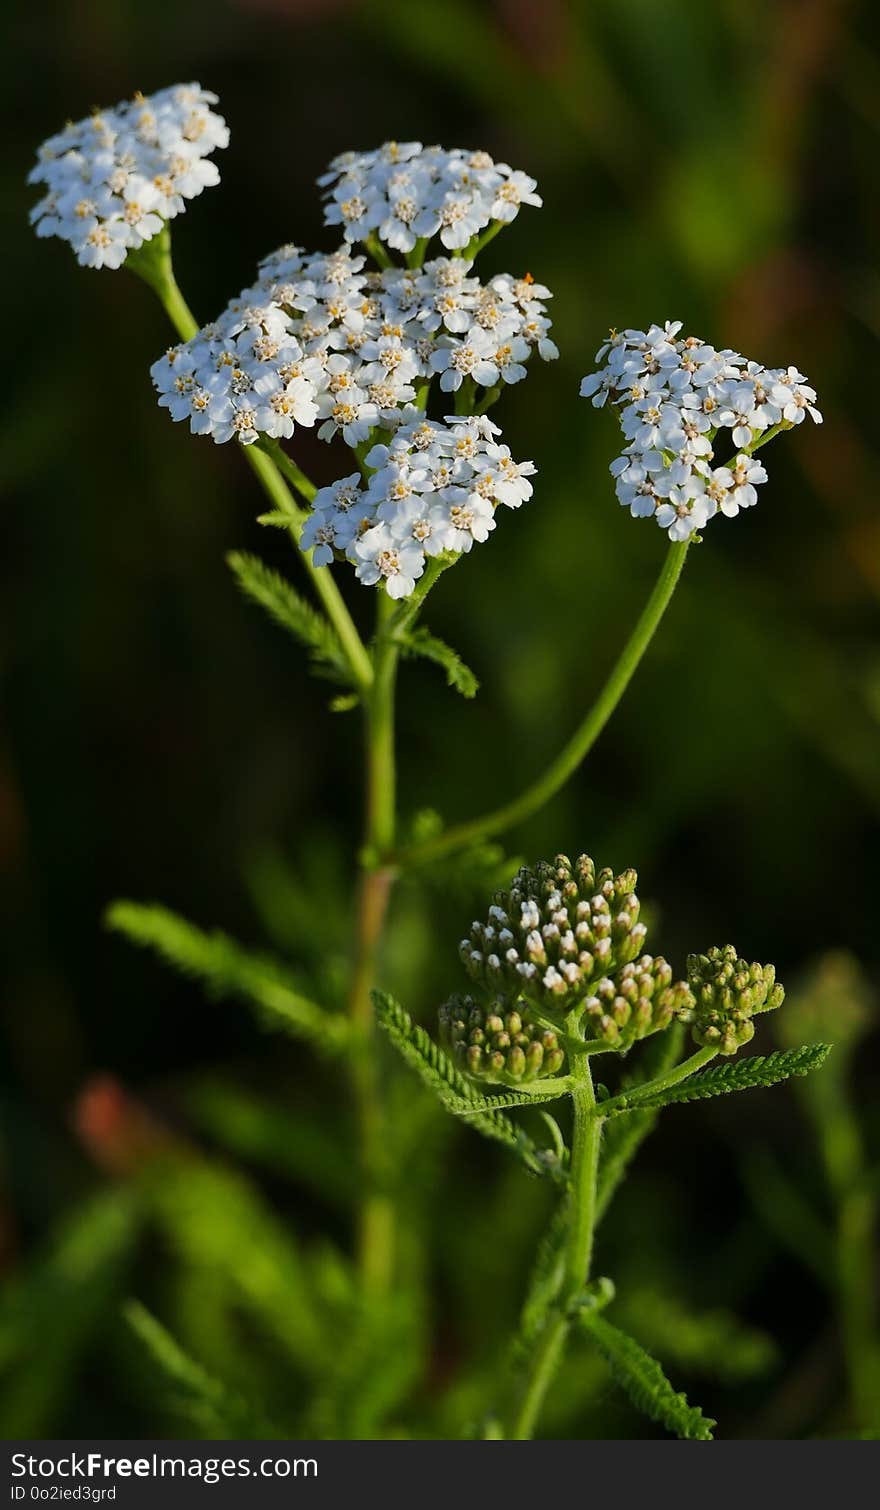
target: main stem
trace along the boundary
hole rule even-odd
[[[539,778],[512,801],[488,814],[451,828],[433,838],[399,853],[396,858],[401,866],[421,864],[508,829],[532,815],[547,803],[578,768],[615,710],[653,637],[677,586],[689,546],[686,542],[670,544],[652,594],[600,694],[564,748]]]
[[[572,1074],[576,1084],[572,1092],[574,1125],[571,1166],[570,1221],[566,1237],[560,1285],[555,1301],[549,1309],[527,1368],[525,1382],[513,1419],[510,1437],[516,1440],[531,1439],[548,1390],[561,1362],[571,1324],[571,1309],[589,1280],[596,1220],[599,1154],[603,1121],[596,1113],[596,1102],[588,1055],[579,1055],[573,1061]],[[578,1032],[574,1023],[569,1031]]]
[[[396,823],[396,802],[394,710],[398,649],[393,639],[381,633],[394,608],[386,594],[380,591],[373,682],[364,699],[366,788],[364,838],[358,883],[354,962],[349,999],[349,1015],[359,1041],[354,1066],[354,1088],[362,1161],[362,1189],[357,1242],[359,1271],[365,1288],[373,1294],[387,1294],[391,1284],[394,1264],[394,1210],[386,1179],[385,1135],[371,994],[395,871],[380,859],[393,847]]]

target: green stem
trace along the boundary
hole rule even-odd
[[[470,260],[475,259],[482,249],[494,239],[506,226],[509,222],[501,221],[494,221],[483,233],[473,238],[464,250],[463,255]]]
[[[588,1056],[581,1056],[572,1066],[574,1129],[571,1164],[571,1181],[568,1203],[570,1218],[565,1239],[558,1292],[537,1335],[534,1351],[527,1367],[524,1386],[513,1417],[510,1438],[526,1441],[532,1437],[548,1390],[561,1362],[570,1329],[572,1308],[588,1282],[592,1257],[597,1208],[597,1188],[602,1117],[598,1115]],[[578,1031],[573,1021],[570,1031]]]
[[[637,1107],[639,1101],[652,1097],[657,1093],[670,1087],[690,1076],[717,1056],[718,1050],[710,1047],[705,1047],[700,1049],[668,1073],[653,1080],[643,1082],[631,1090],[601,1103],[602,1116],[607,1116],[610,1111],[623,1103],[629,1106]]]
[[[435,837],[400,852],[394,857],[400,866],[414,866],[430,861],[510,828],[538,811],[557,793],[578,768],[602,731],[621,699],[656,631],[678,583],[689,546],[686,542],[670,544],[658,578],[647,604],[599,696],[568,742],[539,778],[514,799],[490,813],[453,827]]]
[[[318,489],[295,462],[283,449],[278,441],[265,439],[260,446],[269,456],[282,474],[307,504],[312,504]]]
[[[184,340],[192,339],[199,327],[176,282],[171,258],[170,237],[167,225],[163,232],[127,258],[126,263],[157,295],[179,336]],[[310,501],[317,490],[276,442],[271,457],[261,446],[240,447],[274,507],[290,518],[290,529],[297,544],[305,515],[293,502],[278,467],[283,468],[301,495]],[[328,568],[315,566],[309,553],[300,551],[303,562],[326,612],[336,631],[351,668],[357,686],[362,690],[372,682],[372,664],[340,592]]]
[[[870,1185],[861,1128],[850,1101],[843,1060],[821,1088],[814,1092],[821,1152],[835,1209],[833,1244],[833,1281],[849,1384],[853,1422],[860,1431],[874,1433],[880,1430],[878,1391],[880,1384],[880,1344],[875,1277],[875,1231],[878,1207]]]
[[[396,265],[374,231],[369,234],[363,241],[364,248],[373,258],[380,268],[389,269]]]
[[[362,1159],[362,1190],[357,1247],[359,1269],[365,1289],[376,1295],[386,1294],[392,1284],[394,1263],[394,1209],[385,1181],[385,1124],[380,1092],[375,1023],[370,992],[375,983],[379,952],[395,871],[378,858],[393,846],[396,820],[394,702],[399,649],[392,636],[381,632],[393,613],[393,603],[380,590],[373,682],[364,700],[366,775],[366,817],[357,899],[355,953],[348,1008],[350,1020],[362,1046],[354,1064],[354,1089]]]

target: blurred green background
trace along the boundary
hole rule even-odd
[[[326,1342],[290,1304],[303,1264],[322,1295],[347,1282],[328,1245],[347,1246],[347,1110],[337,1074],[105,933],[101,912],[116,895],[158,900],[256,945],[274,944],[332,983],[342,974],[360,799],[357,715],[334,715],[292,646],[237,595],[223,556],[242,546],[295,569],[284,541],[254,523],[262,501],[241,458],[173,427],[155,405],[146,369],[170,340],[159,307],[132,277],[79,271],[66,246],[29,235],[25,178],[40,140],[93,106],[192,77],[217,92],[233,135],[221,179],[173,228],[178,278],[197,316],[210,319],[279,242],[330,247],[313,181],[334,153],[395,137],[483,147],[538,177],[545,209],[523,212],[480,263],[548,283],[561,358],[509,392],[496,413],[514,453],[539,466],[535,498],[435,591],[428,619],[481,676],[479,700],[465,704],[422,662],[403,668],[400,715],[402,808],[465,818],[518,789],[562,742],[608,669],[659,568],[663,537],[617,508],[607,472],[617,432],[576,395],[606,327],[680,318],[688,330],[770,364],[796,363],[817,387],[826,422],[778,440],[760,508],[708,532],[633,689],[585,767],[547,811],[508,838],[511,856],[587,850],[611,866],[637,865],[660,947],[679,969],[688,950],[730,940],[795,986],[827,950],[848,950],[870,979],[878,961],[874,859],[880,798],[880,537],[871,399],[880,349],[879,60],[870,43],[871,6],[838,0],[666,0],[359,3],[355,0],[96,1],[14,7],[6,49],[2,143],[10,388],[0,414],[0,463],[6,484],[0,604],[0,882],[3,914],[2,1265],[10,1284],[0,1326],[1,1422],[7,1434],[136,1436],[175,1431],[118,1317],[121,1297],[140,1295],[193,1353],[247,1394],[298,1398],[312,1431],[366,1433],[377,1426],[323,1404],[309,1373]],[[855,1153],[842,1172],[814,1134],[816,1108],[790,1088],[670,1112],[602,1235],[598,1270],[628,1277],[637,1329],[732,1436],[847,1434],[871,1426],[846,1395],[846,1334],[871,1332],[864,1244],[859,1324],[834,1297],[835,1245],[821,1246],[854,1188],[863,1237],[877,1183],[878,1040],[865,1037],[850,1065],[841,1051],[832,1111]],[[468,1133],[442,1127],[408,1084],[401,1094],[421,1358],[388,1414],[401,1430],[445,1432],[479,1405],[478,1369],[498,1361],[548,1197]],[[461,977],[455,946],[480,897],[409,883],[398,893],[383,978],[424,1022]],[[545,1426],[550,1436],[644,1432],[583,1357],[563,1375]],[[137,1191],[152,1148],[170,1146],[178,1169],[144,1219]],[[304,434],[298,459],[322,483],[346,469],[341,455]],[[822,1001],[850,1000],[863,988],[842,963],[825,968]],[[736,1311],[739,1366],[718,1369],[719,1333]],[[340,571],[355,614],[364,623],[374,599]]]

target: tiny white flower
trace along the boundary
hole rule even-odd
[[[83,266],[118,268],[130,252],[160,233],[165,222],[183,211],[186,201],[220,180],[218,170],[207,157],[228,144],[229,134],[223,119],[209,108],[217,98],[196,84],[167,88],[149,97],[140,96],[66,127],[44,143],[28,181],[45,184],[49,191],[30,214],[38,236],[55,235],[69,243]]]

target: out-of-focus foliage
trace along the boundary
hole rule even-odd
[[[111,897],[154,897],[245,942],[235,968],[272,949],[289,962],[285,988],[333,1009],[346,971],[361,764],[353,713],[331,714],[299,648],[241,601],[223,557],[244,550],[286,568],[290,545],[254,522],[263,502],[235,454],[192,441],[156,410],[146,369],[170,338],[148,293],[127,275],[92,275],[27,231],[25,175],[39,140],[92,105],[193,76],[218,92],[233,133],[221,184],[174,227],[178,276],[199,318],[210,316],[280,241],[330,247],[311,182],[333,153],[393,136],[484,147],[537,175],[546,207],[521,219],[486,251],[487,270],[529,271],[551,287],[561,359],[509,392],[504,437],[539,466],[535,497],[435,591],[429,618],[482,684],[467,702],[418,658],[401,670],[401,794],[413,831],[483,810],[523,784],[560,743],[610,665],[657,569],[660,535],[618,509],[606,474],[614,436],[576,392],[606,327],[669,318],[769,363],[797,362],[819,389],[825,426],[776,443],[768,496],[695,552],[656,645],[581,775],[506,844],[527,856],[574,845],[640,865],[643,889],[668,899],[655,931],[673,962],[695,938],[728,937],[791,981],[808,958],[845,948],[876,976],[874,841],[880,807],[880,554],[872,384],[880,337],[877,61],[865,0],[548,3],[373,0],[224,0],[216,5],[95,1],[84,7],[15,8],[6,55],[3,224],[13,376],[0,420],[5,491],[1,645],[0,826],[4,1009],[0,1423],[5,1434],[133,1436],[240,1425],[332,1435],[451,1434],[480,1427],[555,1190],[436,1109],[415,1079],[387,1062],[403,1216],[402,1282],[391,1314],[361,1313],[348,1263],[353,1134],[333,1059],[259,1025],[238,1002],[213,1002],[101,927]],[[623,1323],[732,1436],[876,1433],[878,1054],[857,978],[836,978],[785,1005],[823,1020],[797,1036],[837,1044],[823,1071],[792,1087],[669,1110],[599,1232],[599,1265],[631,1299]],[[477,864],[439,867],[398,889],[381,981],[425,1021],[459,979],[456,945],[478,898],[515,868],[490,845]],[[624,1435],[645,1430],[587,1346],[565,1362],[543,1418],[547,1435]],[[610,1124],[622,1162],[653,1121],[645,1111]],[[307,437],[300,458],[321,483],[333,479],[338,457]],[[142,1300],[138,1341],[122,1314],[130,1295]],[[345,584],[360,622],[372,599]]]

